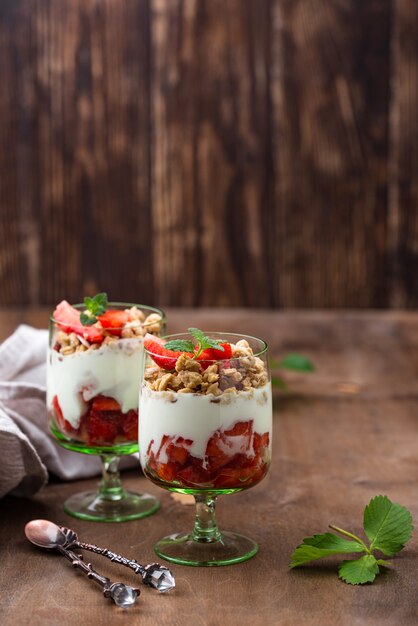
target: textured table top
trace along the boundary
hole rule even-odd
[[[191,529],[194,509],[149,482],[135,471],[123,474],[124,484],[130,488],[148,491],[160,497],[161,511],[147,519],[119,524],[99,524],[74,520],[62,511],[62,501],[75,491],[94,486],[96,479],[64,484],[53,482],[30,500],[7,497],[0,501],[0,582],[1,586],[0,621],[4,625],[106,624],[177,625],[335,625],[418,624],[416,540],[415,535],[394,563],[394,568],[369,586],[353,587],[339,581],[334,557],[292,572],[288,566],[292,550],[307,535],[326,531],[329,522],[361,533],[362,511],[371,497],[381,493],[408,507],[416,521],[418,517],[418,421],[417,417],[418,379],[418,313],[286,312],[238,309],[234,310],[168,310],[170,332],[177,332],[192,325],[208,330],[226,330],[258,335],[268,340],[273,356],[279,357],[290,351],[301,351],[315,362],[316,372],[310,375],[288,374],[290,393],[275,396],[273,459],[269,474],[260,485],[240,494],[220,498],[217,508],[220,529],[236,529],[260,542],[260,552],[247,563],[218,568],[190,568],[172,565],[178,586],[174,592],[161,596],[152,590],[144,589],[137,607],[127,614],[104,599],[98,588],[58,555],[43,552],[26,543],[22,527],[31,518],[47,518],[75,529],[84,541],[94,542],[144,562],[154,560],[153,543],[167,533]],[[47,310],[19,311],[0,311],[1,339],[23,322],[46,328]],[[90,562],[113,580],[136,583],[136,575],[93,554]]]

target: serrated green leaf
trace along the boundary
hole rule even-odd
[[[332,533],[325,533],[312,536],[304,539],[302,543],[296,548],[291,557],[291,562],[290,567],[294,568],[305,563],[321,558],[332,555],[344,553],[356,553],[364,551],[363,547],[355,541],[344,539]]]
[[[284,380],[278,377],[274,377],[274,375],[271,379],[271,381],[272,385],[277,387],[283,390],[287,390],[289,388],[288,387]]]
[[[369,583],[373,582],[376,576],[379,572],[379,567],[374,555],[366,555],[356,560],[344,560],[339,569],[339,577],[345,582],[349,584],[355,585]]]
[[[106,311],[108,300],[107,293],[102,292],[97,294],[93,297],[85,297],[84,302],[86,309],[94,316],[98,316],[104,314]]]
[[[315,368],[312,362],[308,359],[302,355],[297,353],[290,353],[284,357],[278,365],[279,368],[291,370],[305,373],[310,372],[314,372]]]
[[[206,335],[201,330],[197,328],[191,327],[192,328],[188,328],[189,333],[191,334],[196,341],[200,343],[206,339]]]
[[[174,351],[190,352],[194,352],[194,343],[190,340],[174,339],[164,344],[164,348]]]
[[[195,340],[197,345],[194,347],[197,358],[205,349],[214,348],[218,350],[224,351],[223,345],[221,347],[220,341],[207,337],[204,332],[196,328],[192,327],[188,329],[188,330]]]
[[[90,326],[97,322],[97,318],[96,317],[91,315],[87,315],[86,313],[82,312],[80,315],[80,321],[82,325],[86,326]]]
[[[371,543],[370,550],[379,550],[388,556],[392,556],[401,550],[410,538],[413,530],[412,516],[406,508],[398,504],[391,502],[387,496],[378,495],[372,499],[366,507],[364,513],[364,530]]]

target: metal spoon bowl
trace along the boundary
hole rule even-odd
[[[63,547],[68,543],[64,532],[55,524],[47,520],[37,519],[38,520],[33,520],[27,523],[24,530],[27,539],[36,546],[48,549],[55,549],[59,546]]]

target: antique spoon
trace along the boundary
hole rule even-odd
[[[86,564],[82,561],[82,557],[67,548],[67,540],[65,535],[58,526],[46,520],[32,520],[25,525],[25,535],[30,542],[39,547],[47,549],[55,549],[72,562],[73,567],[80,569],[86,573],[88,578],[90,578],[101,586],[105,597],[110,597],[116,605],[125,608],[129,608],[135,604],[137,597],[140,593],[139,589],[128,586],[122,583],[111,583],[110,579],[101,575],[93,569],[91,563]]]
[[[35,520],[30,524],[38,524],[42,521],[44,533],[49,532],[53,535],[60,533],[65,537],[65,541],[62,545],[67,549],[74,548],[88,550],[106,557],[113,561],[128,567],[136,573],[141,575],[143,583],[147,585],[155,588],[162,593],[166,592],[175,587],[175,580],[171,571],[167,568],[157,563],[153,563],[143,566],[135,560],[131,560],[116,553],[106,548],[101,548],[93,544],[79,542],[76,532],[69,528],[58,526],[52,522],[44,520]]]

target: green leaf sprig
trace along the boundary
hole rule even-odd
[[[272,370],[283,369],[304,373],[310,373],[315,371],[315,366],[308,358],[298,353],[288,353],[281,361],[271,360],[270,365]],[[287,390],[287,386],[284,380],[278,376],[272,376],[272,385],[277,387],[283,390]]]
[[[333,525],[328,526],[349,539],[345,539],[333,533],[327,533],[305,538],[292,554],[290,567],[294,568],[317,559],[331,555],[353,553],[365,553],[359,559],[343,561],[339,568],[339,576],[344,582],[354,585],[372,583],[380,570],[380,566],[389,567],[391,563],[375,556],[373,552],[378,551],[389,557],[393,556],[402,549],[409,540],[413,530],[412,516],[406,508],[398,504],[391,502],[387,496],[379,495],[373,498],[365,508],[363,521],[364,531],[370,542],[368,546],[360,537]]]
[[[204,350],[211,348],[222,351],[224,351],[224,347],[221,345],[220,341],[212,339],[206,336],[203,331],[193,327],[188,329],[188,331],[195,340],[195,344],[192,340],[182,339],[174,339],[166,343],[164,347],[169,350],[193,353],[193,358],[197,359]]]
[[[87,314],[85,311],[81,312],[80,317],[80,321],[82,325],[86,326],[90,326],[97,322],[98,316],[103,315],[106,311],[108,303],[108,298],[107,293],[102,292],[97,294],[93,297],[84,297],[84,304],[87,310]]]

